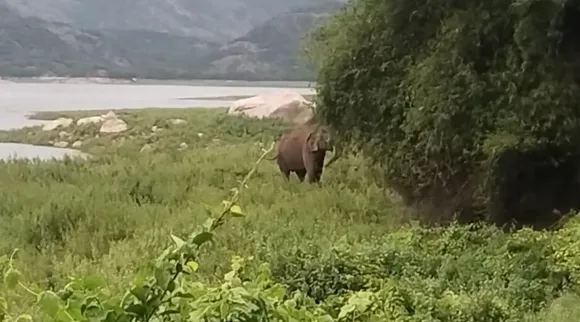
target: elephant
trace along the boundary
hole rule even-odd
[[[288,180],[291,172],[295,172],[301,183],[305,180],[309,183],[319,182],[321,177],[324,165],[324,161],[327,151],[335,151],[329,130],[325,127],[316,124],[308,123],[291,130],[286,133],[280,138],[276,155],[269,160],[276,159],[280,170],[283,176]],[[336,159],[336,152],[332,159]]]

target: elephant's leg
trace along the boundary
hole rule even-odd
[[[304,164],[307,171],[306,182],[311,183],[315,183],[320,181],[320,180],[324,165],[323,162],[324,162],[325,152],[319,153],[312,153],[304,155]]]
[[[305,169],[301,170],[297,170],[295,171],[297,175],[300,182],[303,182],[307,173],[307,170]]]
[[[315,181],[316,179],[316,170],[315,165],[311,156],[306,156],[304,159],[304,164],[306,172],[305,180],[307,183],[311,183]]]
[[[279,169],[283,177],[287,180],[289,180],[290,172],[291,172],[283,161],[279,159],[277,162],[279,167]]]
[[[307,172],[306,178],[306,182],[311,183],[316,183],[320,182],[321,175],[321,171],[314,171],[312,172]]]
[[[289,170],[284,170],[286,171],[281,171],[283,178],[286,178],[284,179],[289,180],[290,172]]]

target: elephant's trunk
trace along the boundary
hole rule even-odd
[[[326,167],[330,165],[339,159],[342,155],[343,150],[340,144],[334,146],[334,150],[335,150],[333,155],[330,159],[325,165]]]

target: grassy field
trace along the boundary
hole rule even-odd
[[[216,233],[215,242],[201,248],[199,269],[195,279],[208,285],[219,285],[230,268],[232,255],[253,256],[257,263],[270,263],[272,278],[290,290],[300,290],[318,303],[300,304],[310,313],[315,306],[340,321],[569,321],[578,316],[580,269],[580,224],[572,221],[560,232],[537,232],[525,230],[513,235],[494,228],[455,227],[427,230],[405,222],[407,211],[382,188],[378,170],[371,167],[359,156],[350,155],[343,158],[324,171],[321,186],[284,181],[273,161],[263,160],[242,193],[240,204],[246,217],[227,221]],[[66,284],[69,276],[103,275],[110,293],[123,293],[139,269],[157,257],[171,243],[170,234],[185,236],[222,208],[222,203],[250,170],[263,151],[289,126],[280,121],[251,119],[226,115],[224,109],[148,109],[115,112],[130,125],[128,131],[117,135],[99,135],[96,124],[43,132],[39,127],[0,132],[0,141],[50,145],[65,130],[68,142],[83,141],[82,150],[93,155],[89,161],[71,160],[47,162],[11,161],[0,164],[0,236],[0,254],[10,254],[15,247],[19,249],[14,264],[23,274],[22,279],[38,290],[59,288]],[[0,287],[12,317],[26,311],[45,322],[31,306],[36,299],[8,289],[5,282]],[[375,291],[368,303],[337,317],[353,298],[352,291]],[[101,114],[105,111],[41,113],[34,118],[49,119],[65,116],[76,118]],[[170,119],[184,119],[186,124],[171,124]],[[312,321],[311,317],[296,320]],[[141,151],[146,144],[150,149]]]

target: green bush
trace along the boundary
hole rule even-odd
[[[580,31],[578,1],[534,0],[452,1],[353,0],[312,34],[311,52],[318,69],[317,77],[319,116],[384,168],[386,180],[409,204],[424,205],[437,210],[423,214],[442,216],[434,221],[446,220],[457,211],[461,219],[473,220],[482,217],[501,223],[513,220],[520,224],[548,224],[554,221],[549,217],[554,208],[563,213],[580,205],[576,196],[580,191],[577,179],[580,141],[580,91],[577,80],[579,61],[577,35]]]
[[[326,171],[321,186],[282,181],[274,162],[263,162],[253,167],[265,140],[269,141],[283,128],[275,123],[223,115],[219,111],[187,110],[117,112],[127,121],[130,130],[118,136],[103,135],[84,140],[83,149],[96,155],[95,159],[45,162],[20,161],[0,162],[0,179],[10,184],[0,185],[0,235],[0,270],[5,274],[0,282],[0,321],[370,321],[434,321],[444,322],[479,321],[576,322],[580,300],[580,217],[572,218],[559,231],[539,232],[526,229],[510,235],[493,226],[479,225],[425,229],[417,225],[400,227],[399,218],[404,211],[396,200],[385,199],[372,168],[365,167],[361,156],[346,156]],[[71,141],[87,133],[74,125],[48,132],[35,129],[0,132],[3,137],[19,142],[38,139],[44,145],[62,130],[72,134]],[[140,147],[148,142],[157,148],[155,152],[140,152]],[[177,117],[187,120],[187,125],[177,126],[168,120]],[[188,148],[178,146],[186,140]]]
[[[290,290],[299,290],[320,303],[331,302],[338,296],[360,291],[382,293],[387,284],[399,298],[399,309],[410,316],[449,321],[461,318],[478,321],[491,321],[515,319],[526,314],[536,314],[548,303],[568,292],[578,283],[576,275],[579,269],[567,264],[577,260],[578,245],[573,244],[565,246],[559,242],[560,238],[571,233],[578,234],[578,220],[557,234],[543,233],[523,229],[515,234],[507,234],[494,227],[458,226],[435,229],[424,229],[420,228],[404,229],[366,244],[344,247],[320,253],[299,253],[274,267],[273,272],[275,279],[288,286]],[[444,302],[451,301],[448,305],[458,305],[461,297],[465,308],[447,306]]]

